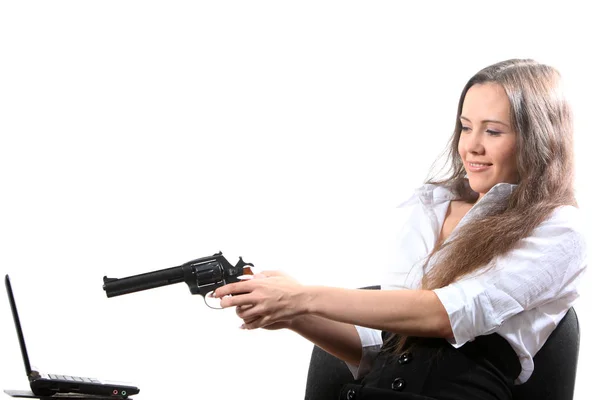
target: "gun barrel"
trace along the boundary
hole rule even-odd
[[[184,274],[182,266],[179,266],[146,273],[118,279],[104,277],[104,283],[103,288],[108,298],[112,297],[164,286],[182,282],[184,281]]]

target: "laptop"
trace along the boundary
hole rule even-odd
[[[95,395],[119,399],[127,398],[129,395],[133,395],[139,393],[139,388],[126,383],[110,381],[102,381],[97,379],[84,377],[53,374],[47,374],[33,370],[31,368],[19,317],[10,281],[9,276],[5,275],[5,283],[8,296],[20,345],[26,372],[31,386],[31,390],[35,395],[42,396],[51,396],[58,393],[67,393],[91,395]]]

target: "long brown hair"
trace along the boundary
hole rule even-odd
[[[559,72],[552,67],[530,60],[512,59],[489,66],[475,74],[465,85],[459,100],[454,133],[449,144],[446,164],[449,168],[445,178],[431,178],[426,182],[447,186],[463,200],[473,203],[478,197],[465,182],[466,172],[458,151],[458,145],[462,126],[460,118],[466,93],[474,84],[497,83],[504,88],[510,103],[511,125],[517,136],[517,167],[520,181],[510,196],[507,205],[493,210],[486,215],[476,218],[462,227],[459,235],[454,236],[452,240],[435,246],[427,261],[436,253],[435,265],[424,274],[421,287],[429,290],[446,286],[463,276],[484,269],[495,257],[513,249],[520,240],[530,235],[535,228],[548,217],[555,208],[562,205],[577,205],[574,194],[573,129],[571,109],[562,92]],[[395,347],[398,352],[403,350],[407,337],[400,340]]]

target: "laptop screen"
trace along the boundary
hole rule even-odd
[[[31,376],[31,368],[23,334],[19,317],[9,277],[8,273],[5,277],[5,283],[8,296],[18,337],[21,349],[23,359],[28,378]]]

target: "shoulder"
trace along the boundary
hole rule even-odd
[[[540,245],[546,245],[552,248],[551,252],[570,253],[576,253],[584,258],[587,250],[585,230],[585,218],[579,209],[573,206],[561,206],[554,209],[548,218],[535,228],[529,239],[530,243],[534,242]]]
[[[560,206],[554,209],[545,221],[542,222],[537,228],[537,230],[547,230],[551,229],[560,231],[569,232],[583,236],[584,226],[584,217],[579,209],[573,206],[567,205],[563,206]]]
[[[581,211],[576,207],[569,205],[560,206],[555,208],[551,214],[548,220],[553,220],[559,222],[571,223],[576,222],[580,222]]]

